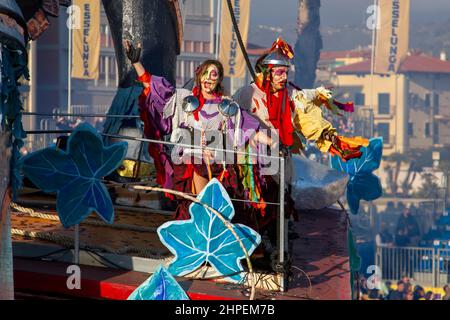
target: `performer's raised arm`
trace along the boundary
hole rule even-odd
[[[171,116],[165,117],[164,112],[167,108],[171,99],[175,92],[173,85],[164,78],[152,75],[146,70],[140,61],[141,55],[141,45],[139,44],[135,47],[129,40],[124,43],[126,54],[136,71],[138,76],[137,81],[142,83],[143,89],[138,102],[141,120],[144,122],[144,131],[146,138],[154,140],[161,140],[164,136],[172,133],[172,121]],[[155,166],[157,170],[157,182],[164,187],[171,187],[172,183],[171,173],[173,172],[171,161],[164,148],[161,144],[150,143],[148,151],[150,155],[154,160]]]
[[[125,45],[126,53],[128,58],[132,64],[138,76],[138,78],[142,78],[145,75],[146,71],[144,67],[140,61],[141,53],[141,44],[139,43],[136,48],[129,40],[126,40],[124,44]],[[147,82],[143,82],[143,83],[145,87],[149,87],[150,85],[149,81]]]
[[[135,47],[128,39],[124,44],[127,56],[134,68],[138,76],[137,81],[142,83],[144,87],[141,98],[143,100],[140,106],[143,107],[142,104],[154,105],[160,113],[162,110],[175,92],[175,87],[163,77],[150,74],[145,68],[140,61],[141,55],[141,45],[140,43]]]

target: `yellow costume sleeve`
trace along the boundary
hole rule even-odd
[[[322,109],[314,103],[315,101],[310,99],[299,91],[294,94],[293,99],[295,106],[294,120],[293,121],[295,130],[296,130],[300,133],[308,140],[316,142],[317,146],[321,152],[328,152],[331,146],[331,142],[324,139],[322,134],[327,133],[333,134],[336,133],[336,129],[326,120],[323,117]]]

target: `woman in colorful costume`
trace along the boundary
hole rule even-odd
[[[282,153],[286,160],[285,180],[288,188],[291,176],[292,154],[297,153],[303,148],[301,138],[315,142],[320,151],[336,155],[345,160],[361,157],[360,147],[368,145],[368,140],[360,137],[348,138],[337,135],[336,130],[323,116],[321,106],[324,105],[334,113],[339,114],[340,110],[353,112],[353,103],[342,104],[333,99],[332,92],[322,87],[316,89],[302,90],[286,80],[294,55],[291,47],[279,37],[274,43],[268,53],[259,58],[256,65],[257,77],[255,82],[238,90],[232,98],[244,109],[260,120],[261,129],[277,133]],[[278,182],[279,176],[263,176],[260,185],[262,189],[259,193],[265,201],[279,202],[279,194],[273,191],[279,189]],[[287,202],[286,209],[286,217],[293,216],[296,221],[298,218],[293,207],[293,201],[287,191],[285,198]],[[275,210],[266,210],[265,217],[260,221],[267,226],[276,216]]]
[[[141,118],[144,122],[144,130],[147,138],[160,140],[166,135],[170,135],[170,141],[184,146],[175,145],[169,157],[164,147],[159,144],[150,144],[149,151],[154,160],[157,173],[157,182],[165,187],[190,194],[198,194],[213,177],[219,179],[231,196],[235,196],[238,188],[238,179],[234,165],[225,163],[225,159],[223,155],[216,158],[217,153],[206,147],[212,147],[211,140],[217,139],[214,144],[214,148],[225,149],[224,141],[231,141],[233,151],[250,142],[271,144],[270,140],[258,133],[259,121],[241,109],[230,98],[226,98],[221,83],[223,79],[223,66],[218,60],[207,60],[198,67],[195,78],[195,85],[192,91],[185,89],[177,89],[164,78],[149,74],[140,63],[140,47],[136,48],[128,41],[126,47],[128,57],[132,63],[138,75],[138,81],[142,83],[144,87],[139,103]],[[188,209],[190,202],[180,199],[176,214],[176,219],[190,219]],[[202,148],[189,148],[185,145],[195,145]]]

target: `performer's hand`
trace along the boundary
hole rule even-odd
[[[266,145],[272,145],[272,138],[268,136],[264,133],[262,131],[258,131],[254,136],[252,140],[251,139],[251,143],[258,143]]]
[[[206,149],[204,150],[203,151],[203,155],[204,159],[208,161],[208,162],[212,162],[210,161],[214,160],[214,151]]]
[[[249,141],[250,146],[253,150],[257,150],[258,142],[257,134],[255,134]]]
[[[336,134],[332,134],[330,140],[332,144],[336,146],[338,142],[338,138]]]
[[[257,150],[260,142],[260,132],[258,132],[254,134],[249,140],[250,147],[254,150]]]
[[[332,91],[322,86],[322,87],[317,88],[316,90],[318,93],[320,95],[327,99],[327,100],[332,98],[333,94]]]
[[[323,134],[323,138],[328,141],[332,143],[333,146],[336,146],[338,141],[336,140],[338,139],[336,133],[332,132],[326,132]]]
[[[138,43],[137,47],[133,47],[135,46],[128,40],[126,40],[124,44],[125,46],[126,54],[128,58],[132,64],[136,64],[136,63],[140,62],[141,50],[141,43]]]

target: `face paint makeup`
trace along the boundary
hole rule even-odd
[[[287,70],[279,69],[278,69],[273,72],[274,76],[280,77],[284,75],[285,76],[287,76],[287,72],[289,72]]]
[[[286,85],[288,76],[289,69],[286,67],[276,67],[271,70],[272,77],[272,89],[275,91],[283,90]]]
[[[219,73],[218,68],[214,65],[210,65],[205,71],[202,75],[201,79],[202,89],[205,93],[212,94],[216,88],[219,77]]]

